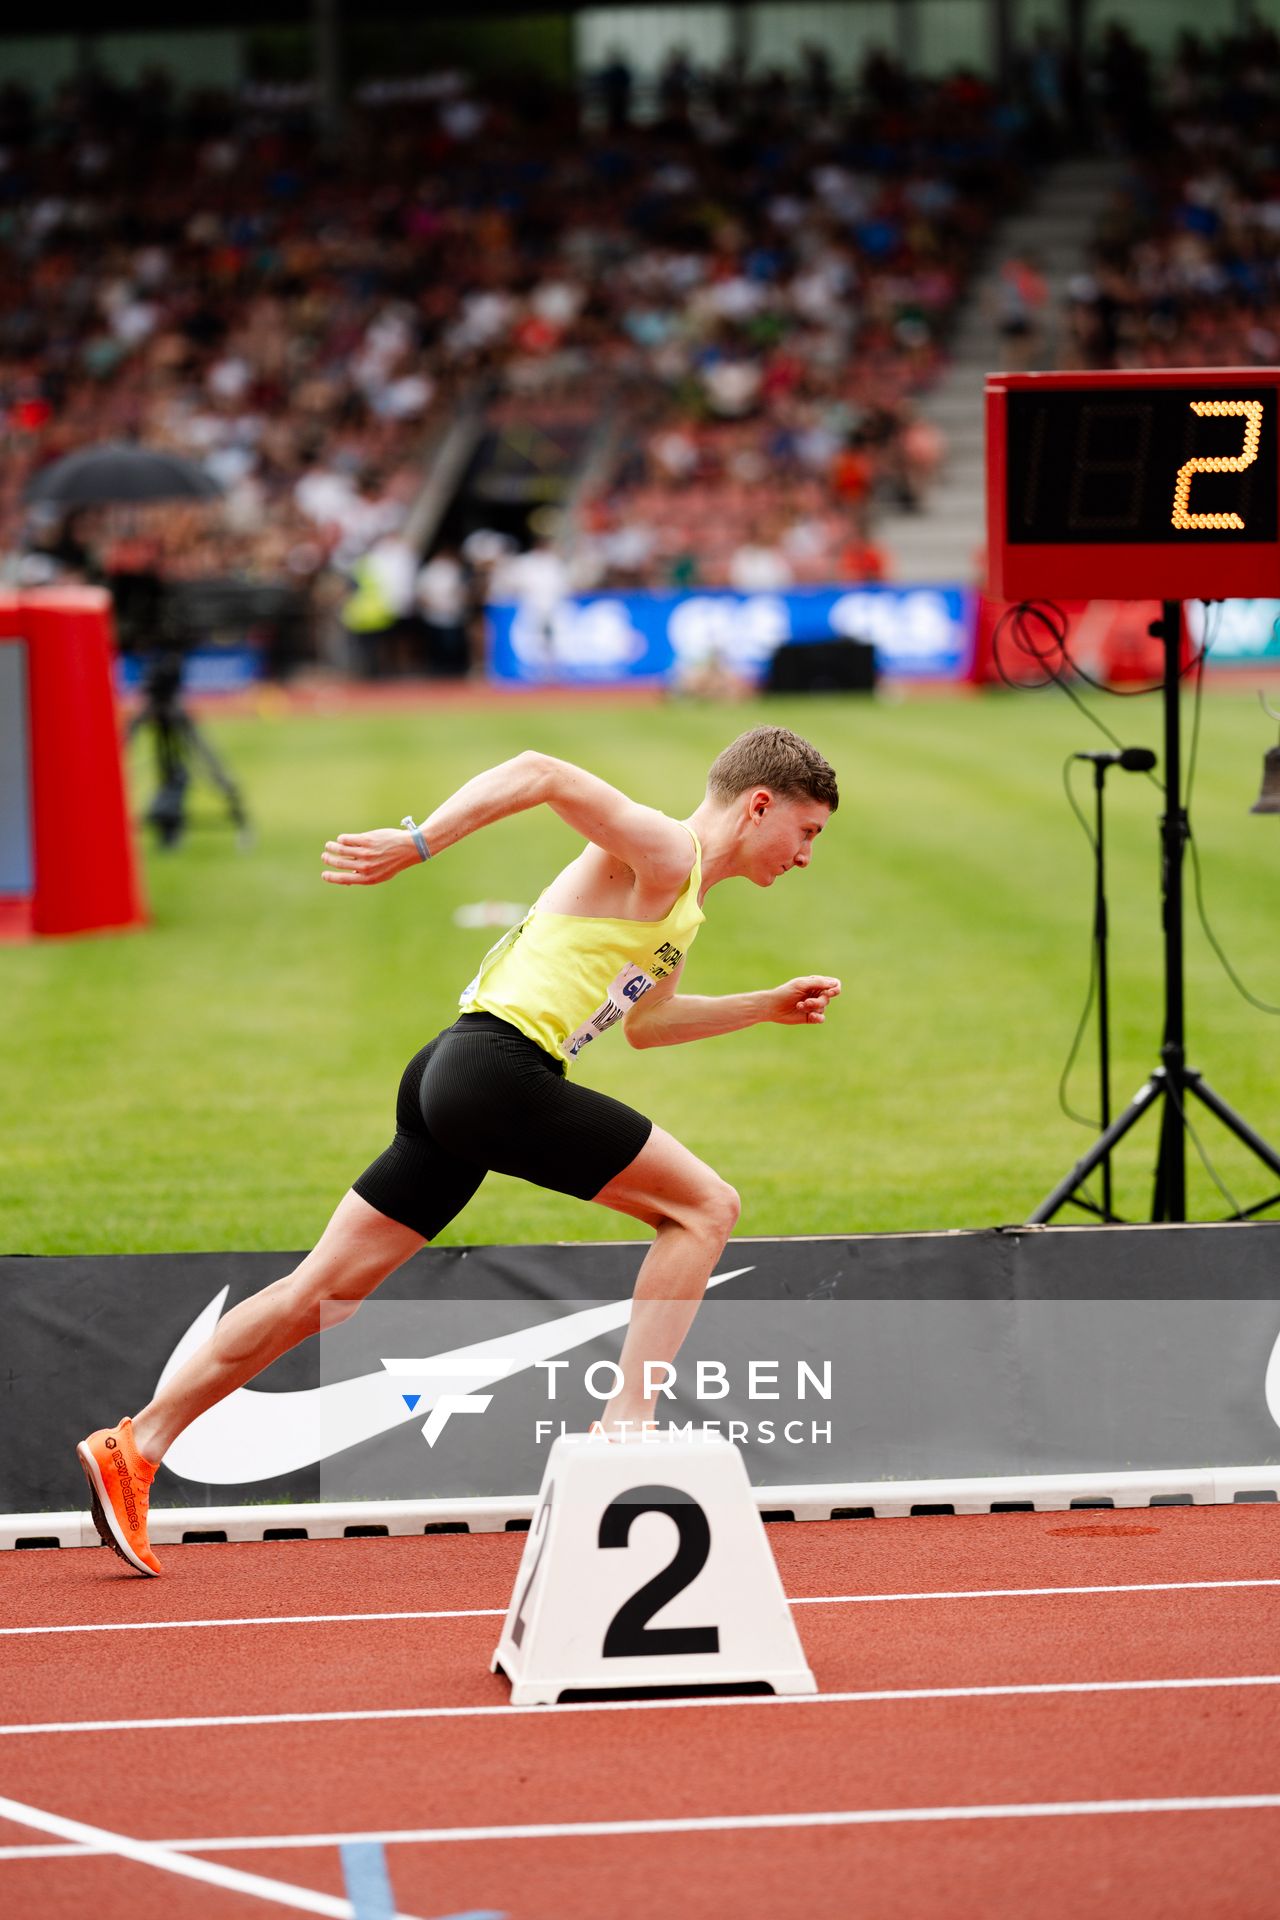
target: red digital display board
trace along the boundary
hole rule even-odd
[[[1280,368],[992,374],[986,383],[988,590],[996,598],[1212,599],[1280,596]]]

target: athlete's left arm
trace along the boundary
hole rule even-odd
[[[841,991],[841,981],[829,976],[801,976],[774,988],[725,996],[689,996],[676,992],[681,968],[667,981],[645,993],[626,1014],[623,1027],[631,1044],[638,1048],[676,1044],[740,1030],[760,1023],[822,1024],[829,1004]]]

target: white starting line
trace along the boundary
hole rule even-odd
[[[119,1632],[188,1631],[232,1628],[422,1621],[505,1617],[506,1607],[255,1616],[236,1616],[187,1619],[35,1624],[0,1627],[0,1637]],[[814,1596],[787,1596],[790,1606],[829,1606],[1047,1598],[1114,1594],[1257,1589],[1280,1587],[1280,1577],[1058,1586],[1025,1588],[947,1590]]]

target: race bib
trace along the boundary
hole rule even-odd
[[[568,1059],[573,1060],[585,1045],[622,1019],[627,1011],[655,984],[654,978],[643,969],[629,962],[616,976],[603,1003],[564,1043],[563,1051]]]

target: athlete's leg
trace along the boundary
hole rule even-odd
[[[424,1236],[385,1215],[351,1190],[339,1205],[315,1250],[289,1275],[237,1306],[219,1323],[210,1339],[168,1380],[142,1412],[87,1436],[76,1449],[88,1482],[93,1519],[102,1540],[139,1573],[157,1575],[162,1571],[148,1540],[149,1497],[157,1465],[172,1441],[193,1419],[319,1328],[322,1302],[338,1319],[354,1312],[362,1299],[424,1243]]]
[[[132,1423],[132,1440],[144,1460],[156,1465],[178,1434],[202,1412],[254,1377],[279,1356],[319,1330],[323,1304],[328,1325],[349,1316],[370,1293],[461,1211],[483,1180],[485,1169],[450,1152],[428,1131],[421,1112],[420,1089],[424,1073],[439,1043],[439,1037],[414,1055],[402,1074],[397,1093],[395,1139],[361,1175],[338,1205],[317,1245],[292,1272],[237,1306],[220,1321],[209,1341],[167,1381]]]
[[[140,1413],[87,1436],[76,1449],[89,1485],[93,1519],[103,1540],[140,1573],[158,1574],[161,1570],[147,1538],[149,1495],[158,1463],[179,1434],[200,1415],[328,1322],[350,1317],[362,1300],[461,1211],[484,1179],[485,1167],[443,1148],[424,1123],[418,1091],[436,1041],[410,1060],[398,1086],[395,1139],[358,1179],[339,1204],[314,1250],[289,1274],[236,1307],[220,1321],[208,1341],[166,1381]]]
[[[656,1126],[636,1158],[595,1196],[596,1202],[640,1219],[656,1229],[656,1238],[643,1261],[634,1290],[631,1319],[619,1362],[624,1382],[605,1408],[601,1421],[607,1430],[618,1430],[624,1421],[637,1425],[653,1418],[657,1389],[645,1394],[644,1362],[671,1363],[692,1324],[708,1280],[740,1215],[737,1191],[672,1136]]]
[[[351,1315],[367,1295],[425,1244],[424,1236],[381,1213],[353,1191],[346,1192],[316,1246],[292,1272],[233,1308],[221,1319],[209,1340],[171,1377],[133,1421],[133,1437],[143,1459],[156,1465],[178,1434],[201,1413],[258,1374],[276,1358],[319,1330],[323,1303],[326,1326]]]

